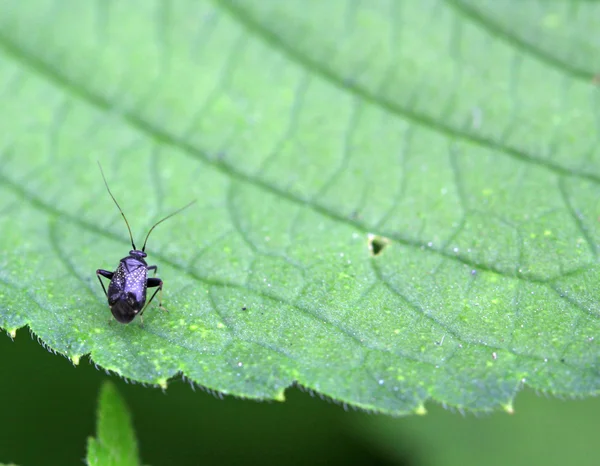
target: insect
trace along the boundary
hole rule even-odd
[[[142,249],[137,249],[134,243],[132,233],[128,222],[121,208],[110,190],[100,163],[98,162],[99,167],[107,190],[124,219],[129,232],[132,248],[128,256],[121,259],[115,273],[98,268],[96,274],[107,298],[109,306],[113,316],[118,322],[126,324],[130,322],[139,314],[143,326],[142,314],[160,290],[159,307],[166,311],[162,304],[162,294],[163,282],[159,277],[147,277],[149,271],[157,272],[157,265],[147,265],[145,249],[148,238],[156,226],[187,208],[196,202],[195,200],[160,220],[151,227],[146,236]],[[156,289],[146,304],[147,288],[156,288]],[[107,290],[101,277],[108,278],[110,282]]]

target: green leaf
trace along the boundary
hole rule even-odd
[[[102,387],[99,400],[97,431],[97,438],[88,437],[87,464],[91,466],[127,466],[140,464],[136,440],[130,416],[126,404],[113,384],[109,382],[105,382]]]
[[[0,90],[3,102],[0,177],[0,224],[3,251],[0,261],[0,325],[12,334],[25,324],[49,347],[76,361],[87,352],[98,365],[133,380],[164,385],[178,373],[207,388],[244,397],[282,399],[285,388],[295,382],[347,404],[390,413],[423,412],[427,399],[471,411],[512,410],[513,397],[523,385],[563,396],[597,395],[600,387],[598,269],[600,174],[598,56],[600,5],[594,2],[450,1],[427,0],[420,2],[231,0],[162,2],[15,1],[5,2],[0,20]],[[106,300],[93,272],[98,268],[113,269],[130,248],[125,226],[102,183],[95,160],[101,160],[112,190],[126,213],[138,243],[154,221],[195,198],[199,204],[156,228],[146,250],[164,282],[164,313],[153,304],[144,315],[145,326],[110,324]]]

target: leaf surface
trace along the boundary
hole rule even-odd
[[[598,142],[598,81],[600,28],[592,27],[600,6],[592,2],[433,1],[301,1],[48,2],[6,2],[0,20],[0,90],[3,101],[0,172],[0,285],[0,326],[11,333],[27,324],[46,345],[76,361],[87,352],[98,365],[133,380],[163,385],[178,372],[210,389],[246,397],[282,399],[285,388],[295,382],[345,403],[388,413],[421,412],[427,399],[469,410],[512,409],[512,399],[523,383],[541,391],[570,396],[597,395],[600,384],[598,270],[600,152]],[[195,198],[199,204],[156,228],[146,249],[164,284],[165,313],[153,305],[144,315],[144,325],[108,323],[110,313],[94,272],[99,268],[114,270],[130,248],[125,227],[103,184],[95,162],[101,160],[112,190],[128,217],[138,244],[153,222]]]

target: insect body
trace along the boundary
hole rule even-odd
[[[157,265],[147,266],[145,248],[149,235],[157,225],[180,212],[194,203],[194,201],[165,217],[152,226],[147,235],[141,250],[137,249],[134,243],[130,227],[122,210],[110,190],[102,169],[99,163],[100,169],[107,189],[124,219],[128,229],[133,249],[129,252],[128,256],[121,259],[115,272],[99,269],[95,272],[107,297],[109,306],[114,317],[120,323],[130,323],[139,313],[140,319],[145,309],[152,301],[160,290],[159,307],[166,311],[162,304],[162,292],[163,282],[160,278],[147,276],[149,271],[157,271]],[[156,289],[146,304],[147,288],[156,288]],[[108,292],[100,276],[110,279]]]
[[[143,251],[134,249],[130,251],[129,256],[121,259],[115,272],[99,269],[96,273],[107,297],[112,314],[118,322],[125,323],[131,322],[137,314],[145,309],[147,288],[157,288],[148,303],[149,305],[158,291],[162,291],[163,283],[160,278],[152,277],[147,277],[147,271],[152,270],[157,271],[157,265],[148,266],[144,258],[148,255]],[[110,282],[107,291],[100,277],[108,278]],[[159,300],[159,307],[162,308],[162,296]]]

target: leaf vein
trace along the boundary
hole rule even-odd
[[[375,92],[368,89],[355,81],[343,78],[332,69],[305,54],[302,50],[279,37],[275,31],[271,30],[252,17],[251,13],[231,0],[212,0],[224,10],[229,12],[232,18],[245,28],[253,35],[259,38],[276,50],[280,51],[292,61],[316,75],[331,83],[336,87],[356,96],[393,115],[400,116],[409,120],[420,126],[431,129],[441,134],[466,141],[490,150],[499,152],[529,165],[537,166],[552,172],[567,176],[590,180],[597,184],[600,183],[600,175],[566,167],[560,164],[547,159],[543,159],[514,146],[509,145],[497,139],[484,136],[476,133],[458,129],[435,118],[406,106],[385,100]]]
[[[574,78],[588,83],[592,81],[594,77],[594,73],[580,67],[575,66],[564,60],[555,56],[531,42],[521,38],[517,35],[496,21],[490,16],[485,14],[461,0],[445,0],[447,4],[463,17],[467,20],[479,26],[493,35],[503,40],[518,50]]]
[[[543,357],[527,353],[522,353],[508,347],[500,347],[484,343],[480,340],[475,342],[464,337],[457,331],[453,329],[448,325],[441,322],[433,316],[424,311],[419,305],[415,303],[402,293],[396,287],[386,280],[381,271],[377,265],[376,260],[372,260],[372,266],[375,273],[381,282],[393,293],[403,300],[412,309],[421,316],[442,329],[458,341],[466,345],[480,346],[498,351],[505,351],[515,356],[540,362],[545,362],[545,358]],[[578,369],[586,369],[571,364],[571,367]]]

